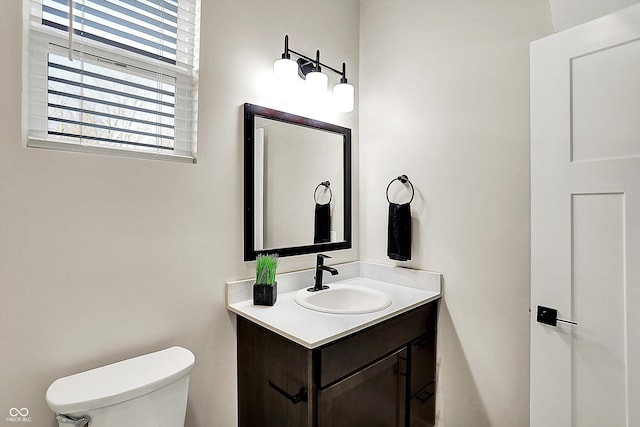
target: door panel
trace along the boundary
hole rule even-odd
[[[624,194],[582,194],[573,196],[572,222],[573,226],[573,320],[580,326],[573,329],[572,356],[572,385],[574,422],[577,426],[597,425],[624,426],[627,406],[625,384],[626,373],[625,352],[625,334],[624,243]]]
[[[590,53],[571,60],[571,97],[573,160],[578,161],[635,156],[640,156],[640,121],[637,116],[640,111],[640,73],[640,39]]]

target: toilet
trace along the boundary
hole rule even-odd
[[[195,361],[194,355],[187,349],[175,346],[167,349],[137,357],[58,379],[51,384],[46,393],[47,404],[55,412],[60,427],[184,427],[190,373]]]

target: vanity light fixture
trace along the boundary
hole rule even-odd
[[[317,49],[315,60],[303,54],[290,49],[288,43],[288,35],[285,35],[284,46],[284,51],[280,59],[276,60],[274,64],[274,72],[277,82],[283,87],[291,87],[295,85],[298,76],[306,81],[305,85],[307,89],[307,93],[315,100],[320,99],[327,95],[328,75],[322,72],[322,67],[332,71],[340,76],[340,82],[333,87],[333,104],[337,111],[344,112],[349,112],[354,110],[354,87],[348,83],[346,76],[346,64],[342,63],[342,70],[338,70],[326,64],[320,62],[320,51]],[[298,56],[297,62],[291,59],[291,54]]]

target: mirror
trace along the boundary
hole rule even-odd
[[[251,104],[244,104],[244,261],[254,260],[260,253],[277,253],[280,257],[351,248],[351,129]]]

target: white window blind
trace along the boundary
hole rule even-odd
[[[199,28],[199,0],[29,0],[29,129],[28,146],[161,158],[195,162],[196,153],[197,79]]]

